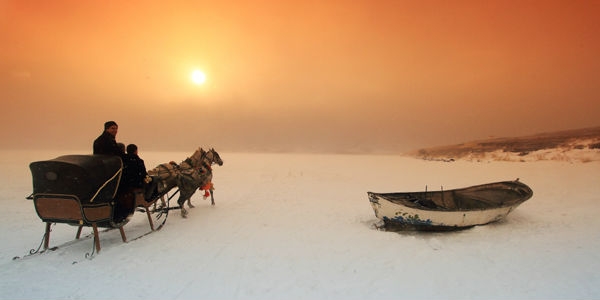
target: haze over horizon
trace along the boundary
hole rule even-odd
[[[192,151],[199,146],[214,147],[220,151],[406,151],[418,148],[496,137],[507,137],[598,126],[600,111],[600,1],[284,1],[74,1],[0,0],[0,98],[2,102],[0,149],[91,149],[92,142],[102,131],[104,121],[113,120],[119,124],[118,141],[138,144],[141,152],[165,150]],[[189,77],[195,69],[206,73],[206,82],[198,86]]]

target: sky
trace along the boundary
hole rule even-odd
[[[267,1],[58,1],[0,0],[0,97],[2,101],[0,148],[19,149],[78,149],[90,151],[93,140],[102,132],[104,121],[113,120],[119,124],[118,142],[137,144],[142,151],[176,150],[193,152],[199,145],[225,151],[257,151],[398,152],[494,137],[509,137],[597,126],[600,113],[600,1]],[[206,73],[206,83],[194,85],[189,76],[196,68]]]

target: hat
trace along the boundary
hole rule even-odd
[[[114,126],[118,126],[116,122],[114,121],[107,121],[106,123],[105,121],[104,128],[105,130],[114,125]]]

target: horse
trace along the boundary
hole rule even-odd
[[[182,217],[186,218],[188,213],[184,206],[185,202],[187,201],[190,208],[194,207],[191,203],[191,198],[197,189],[205,190],[206,192],[204,196],[205,200],[210,194],[211,200],[211,205],[215,205],[214,198],[214,188],[212,184],[212,165],[215,164],[222,166],[223,162],[218,152],[211,148],[208,152],[200,148],[180,164],[180,169],[179,176],[177,176],[177,184],[180,194],[178,201]]]
[[[180,196],[178,200],[179,207],[181,208],[183,217],[187,216],[187,210],[183,207],[186,200],[189,208],[195,207],[191,203],[191,197],[197,189],[205,190],[206,192],[204,196],[205,200],[210,194],[211,200],[211,205],[215,205],[214,198],[214,188],[212,184],[212,164],[217,164],[221,166],[223,162],[218,153],[212,147],[208,152],[199,147],[192,155],[178,165],[174,162],[164,163],[159,165],[152,170],[148,170],[148,174],[158,180],[158,193],[161,197],[164,206],[166,206],[165,201],[163,196],[175,187],[179,187]]]

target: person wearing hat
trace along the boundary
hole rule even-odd
[[[126,186],[136,189],[141,190],[141,194],[143,194],[146,201],[152,201],[157,195],[157,178],[154,178],[148,175],[145,165],[144,160],[139,157],[137,144],[130,144],[126,146],[127,152],[123,158],[124,169],[123,170],[123,176]]]
[[[116,122],[112,121],[107,121],[104,125],[104,131],[99,137],[94,140],[93,147],[93,154],[110,155],[115,155],[123,157],[125,153],[118,145],[116,141],[116,135],[118,130],[118,126]]]

